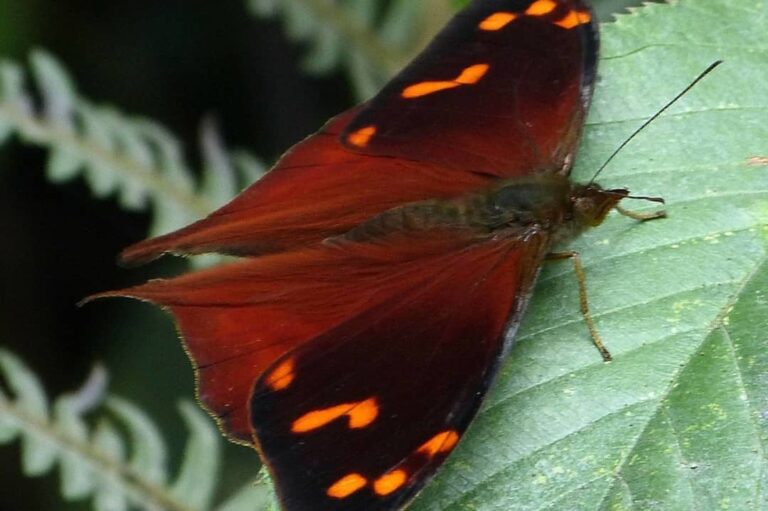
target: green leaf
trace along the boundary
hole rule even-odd
[[[73,131],[73,117],[77,100],[75,90],[71,80],[66,71],[52,56],[43,51],[37,51],[32,53],[30,60],[36,80],[39,84],[45,107],[43,116],[50,125],[67,132]]]
[[[98,511],[114,510],[119,511],[127,509],[128,503],[119,478],[112,470],[106,470],[98,475],[98,486],[94,498],[94,508]],[[111,460],[125,461],[125,448],[119,434],[113,426],[106,421],[101,421],[97,426],[92,443],[99,452],[107,453]]]
[[[86,497],[94,490],[94,472],[84,464],[78,453],[63,451],[60,458],[61,472],[61,492],[65,500],[74,500]],[[62,433],[76,442],[86,444],[88,440],[88,428],[84,420],[79,413],[76,399],[72,397],[61,397],[55,404],[56,421]]]
[[[615,358],[613,364],[602,363],[579,312],[576,280],[569,263],[549,263],[543,270],[516,345],[475,422],[445,468],[414,504],[413,510],[708,510],[755,510],[768,508],[766,441],[768,437],[768,203],[768,167],[760,157],[768,156],[768,10],[764,1],[734,2],[727,0],[682,0],[668,4],[650,4],[603,26],[600,78],[574,178],[585,182],[628,135],[716,59],[726,62],[629,144],[600,177],[602,185],[627,188],[639,195],[664,195],[670,218],[641,224],[616,214],[572,244],[585,260],[590,305],[599,330]],[[636,201],[637,209],[652,209],[654,205]]]
[[[260,476],[251,483],[247,484],[216,508],[216,511],[277,511],[279,506],[266,469],[262,469]]]
[[[148,482],[163,484],[166,478],[165,476],[167,460],[167,455],[165,445],[158,429],[143,412],[125,400],[113,397],[107,403],[112,412],[120,419],[130,433],[133,446],[130,467],[135,473],[140,474]]]
[[[16,357],[4,351],[0,351],[0,374],[5,374],[8,386],[12,393],[16,395],[15,407],[22,418],[29,419],[26,423],[18,417],[6,416],[4,421],[15,422],[15,430],[21,432],[22,444],[22,462],[24,475],[33,476],[39,475],[49,471],[55,462],[57,451],[55,443],[45,435],[45,430],[49,423],[48,400],[43,389],[35,375]]]
[[[208,509],[218,482],[218,478],[221,456],[221,436],[211,420],[192,404],[185,402],[180,404],[180,411],[186,424],[190,431],[190,435],[180,472],[171,490],[172,494],[179,500],[197,509]]]

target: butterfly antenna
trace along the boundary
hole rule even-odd
[[[710,65],[694,80],[684,89],[652,116],[648,119],[627,138],[618,147],[607,159],[595,173],[589,183],[592,184],[599,175],[617,155],[623,148],[650,124],[666,111],[670,107],[694,87],[705,77],[724,61],[718,60]]]

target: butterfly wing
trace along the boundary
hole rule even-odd
[[[342,138],[347,147],[372,155],[385,155],[433,163],[461,171],[469,170],[499,177],[515,177],[536,172],[569,171],[573,154],[590,100],[595,79],[598,38],[593,14],[586,2],[579,0],[486,0],[473,2],[447,25],[424,52],[399,74],[365,106],[343,131]]]
[[[156,258],[164,253],[197,254],[214,252],[240,256],[270,253],[310,246],[328,237],[342,233],[381,212],[404,203],[431,198],[446,198],[488,185],[489,177],[467,172],[460,173],[434,165],[354,153],[343,148],[339,141],[341,131],[358,110],[353,109],[332,119],[322,130],[290,149],[265,176],[229,203],[205,218],[175,232],[143,241],[127,248],[121,255],[122,261],[129,264],[142,263]]]
[[[415,61],[394,78],[374,99],[335,118],[319,132],[291,149],[266,176],[228,204],[206,218],[176,232],[136,244],[121,254],[124,262],[135,263],[153,259],[166,252],[189,254],[216,252],[237,255],[255,255],[304,247],[344,232],[379,213],[400,204],[432,198],[451,198],[486,186],[495,178],[520,176],[537,172],[567,172],[570,167],[594,83],[598,36],[591,12],[583,0],[485,0],[474,2],[459,14]]]
[[[545,234],[514,229],[490,236],[454,231],[400,232],[375,240],[326,244],[311,250],[267,256],[170,280],[153,282],[115,294],[152,301],[169,309],[176,318],[198,372],[200,398],[235,439],[256,444],[270,468],[286,511],[397,509],[412,498],[445,459],[470,422],[509,342],[504,335],[510,314],[516,322],[548,244]]]
[[[505,349],[504,332],[510,311],[521,310],[525,293],[538,266],[544,240],[528,240],[536,250],[494,241],[467,248],[444,259],[444,264],[419,269],[408,283],[408,288],[334,327],[277,362],[290,361],[295,379],[288,388],[276,392],[269,386],[270,372],[258,380],[251,401],[251,412],[258,441],[274,476],[287,511],[324,510],[396,510],[411,500],[429,480],[460,439],[475,414]]]

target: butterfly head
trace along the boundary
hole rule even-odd
[[[607,215],[612,209],[616,208],[621,200],[629,196],[629,191],[625,189],[605,189],[594,183],[586,185],[577,185],[572,188],[570,198],[575,223],[581,226],[588,227],[596,226],[602,223]]]

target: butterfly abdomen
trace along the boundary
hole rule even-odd
[[[372,218],[346,233],[342,238],[349,241],[361,242],[384,238],[391,234],[438,229],[454,229],[470,227],[479,227],[476,216],[477,205],[471,202],[478,202],[479,196],[471,197],[467,200],[433,200],[414,202],[388,210]]]

